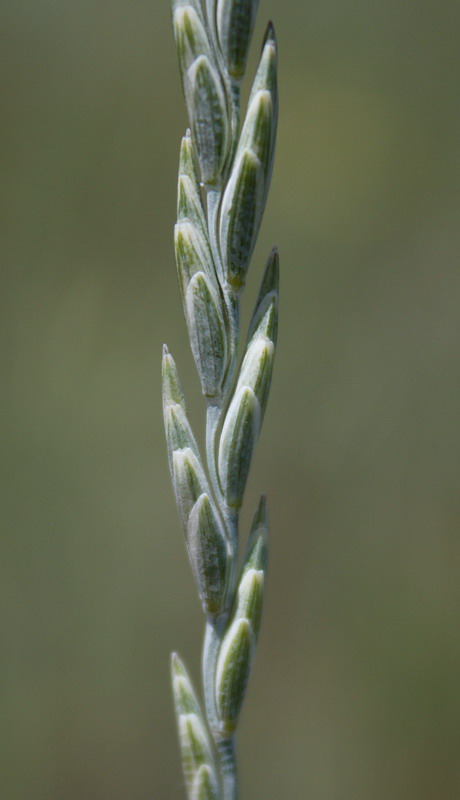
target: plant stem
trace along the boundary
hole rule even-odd
[[[230,121],[232,134],[230,155],[227,163],[231,166],[234,158],[238,142],[239,129],[240,125],[240,84],[234,82],[229,79],[227,83],[227,89],[230,99]]]
[[[238,785],[236,763],[235,736],[218,739],[216,743],[220,761],[221,769],[223,795],[221,800],[238,800]]]

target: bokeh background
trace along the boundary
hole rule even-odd
[[[256,38],[260,42],[266,18],[275,19],[280,45],[280,125],[275,175],[244,302],[244,321],[248,319],[266,254],[276,241],[283,261],[280,340],[272,394],[242,516],[246,531],[260,490],[268,492],[271,510],[271,571],[258,657],[242,719],[239,743],[242,797],[275,800],[453,800],[460,796],[459,481],[460,192],[459,6],[451,1],[261,0]],[[159,363],[162,342],[166,340],[182,372],[194,423],[201,435],[203,408],[182,317],[172,249],[178,145],[186,124],[167,0],[1,0],[2,125],[0,129],[2,169],[2,519],[1,794],[9,800],[181,800],[184,796],[168,680],[168,652],[178,649],[198,676],[202,618],[186,557],[167,470],[160,404]]]

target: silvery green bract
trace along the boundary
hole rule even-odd
[[[244,554],[240,580],[242,580],[248,570],[252,569],[260,571],[266,574],[268,563],[268,518],[267,503],[265,495],[262,495],[257,509],[253,518],[250,532]]]
[[[222,168],[227,154],[228,136],[228,123],[226,117],[227,110],[224,95],[217,70],[213,66],[208,57],[203,55],[196,59],[187,72],[185,79],[185,91],[191,127],[197,149],[203,183],[209,186],[218,185]]]
[[[215,508],[210,498],[210,491],[201,461],[196,441],[187,418],[184,399],[175,363],[165,346],[163,357],[163,409],[170,467],[178,508],[184,528],[186,542],[193,573],[196,581],[201,602],[206,613],[215,614],[221,610],[224,602],[227,579],[228,565],[227,543],[225,534]]]
[[[213,263],[209,240],[202,232],[199,225],[189,219],[184,219],[177,222],[174,229],[176,259],[179,281],[182,295],[184,298],[189,282],[195,273],[205,271],[210,281],[214,281]]]
[[[163,349],[162,372],[163,400],[163,411],[170,467],[172,471],[172,459],[174,451],[189,448],[199,459],[198,447],[187,417],[184,397],[175,363],[166,346]]]
[[[189,129],[183,138],[181,143],[178,180],[177,197],[177,216],[178,222],[187,221],[198,227],[203,238],[209,247],[207,224],[200,191],[200,186],[195,164],[196,155],[190,131]]]
[[[249,327],[247,342],[251,341],[256,332],[260,335],[265,335],[276,343],[277,338],[278,324],[279,284],[279,255],[276,247],[274,247],[269,255],[255,306]]]
[[[213,289],[206,275],[202,272],[198,272],[193,275],[187,288],[185,298],[185,311],[189,332],[191,347],[197,369],[200,377],[203,393],[206,397],[213,398],[220,394],[226,366],[226,334],[222,319],[222,311],[220,307],[220,298]]]
[[[177,223],[175,227],[175,240],[176,260],[186,320],[188,326],[191,348],[201,382],[203,394],[208,397],[214,397],[220,394],[223,379],[227,361],[227,349],[225,323],[225,315],[214,269],[209,242],[201,230],[200,225],[186,219]]]
[[[221,723],[222,734],[228,736],[234,733],[247,685],[254,653],[254,638],[249,621],[243,617],[234,621],[227,633],[219,653],[218,670],[216,674],[216,691],[218,710]]]
[[[215,614],[221,611],[223,604],[225,593],[227,577],[228,559],[227,544],[215,511],[207,494],[203,493],[192,507],[187,524],[187,543],[190,559],[204,610],[210,614]]]
[[[277,123],[278,107],[276,70],[277,50],[273,27],[269,25],[258,69],[253,84],[245,120],[239,141],[229,181],[223,196],[220,223],[220,241],[225,263],[228,283],[237,292],[244,284],[247,270],[259,229],[271,180]]]
[[[206,764],[202,764],[199,768],[194,779],[191,794],[191,800],[220,800],[217,791],[216,781],[212,771]]]
[[[223,730],[231,733],[235,730],[253,662],[256,644],[260,626],[265,576],[267,565],[267,520],[265,498],[262,499],[255,516],[239,581],[234,606],[228,627],[222,642],[217,663],[216,684],[217,701],[220,720]]]
[[[202,711],[186,670],[177,655],[172,658],[173,691],[188,800],[237,800],[235,733],[253,663],[261,619],[268,553],[268,526],[265,496],[259,502],[240,567],[239,514],[255,447],[261,430],[271,382],[278,326],[279,262],[276,248],[270,253],[243,348],[240,354],[240,299],[262,219],[272,173],[278,113],[277,78],[277,47],[273,26],[268,24],[243,121],[240,125],[240,84],[245,72],[259,0],[172,0],[173,26],[190,128],[181,140],[177,189],[177,221],[174,231],[177,272],[192,353],[207,408],[204,459],[190,424],[175,363],[165,347],[163,358],[163,411],[171,476],[191,567],[206,620],[202,662],[204,707]]]
[[[171,658],[171,666],[172,684],[185,779],[190,794],[194,791],[196,786],[204,782],[203,769],[205,767],[206,777],[206,784],[211,792],[208,796],[212,798],[217,798],[218,782],[215,763],[211,741],[190,677],[183,663],[178,655],[174,653]]]
[[[190,512],[200,496],[207,491],[208,487],[203,468],[200,461],[195,454],[190,448],[185,448],[174,451],[172,457],[172,477],[179,513],[186,532]]]
[[[226,314],[217,277],[208,234],[206,219],[201,197],[198,177],[196,173],[194,147],[189,130],[181,143],[178,183],[178,221],[175,229],[176,261],[192,351],[201,381],[203,394],[208,397],[219,396],[227,362]]]
[[[228,126],[226,100],[219,71],[214,64],[213,50],[208,37],[199,2],[175,0],[173,4],[173,23],[186,103],[188,111],[191,129],[197,152],[203,183],[209,185],[218,184],[227,152],[228,140]]]
[[[246,62],[256,16],[259,0],[218,0],[216,16],[219,41],[225,64],[229,74],[235,81],[239,81],[243,76],[246,68]]]
[[[204,611],[209,614],[216,614],[221,611],[224,602],[228,564],[226,537],[210,498],[210,494],[205,475],[199,460],[190,448],[173,451],[172,460],[172,478],[178,507],[184,529],[188,553]]]
[[[259,434],[261,423],[261,411],[260,406],[252,388],[248,386],[240,386],[236,392],[226,416],[219,449],[219,474],[225,498],[229,507],[237,509],[241,506],[252,457]]]
[[[276,251],[272,251],[268,261],[261,289],[254,313],[250,328],[251,335],[240,371],[235,392],[225,418],[219,446],[218,463],[220,480],[228,505],[233,508],[239,508],[242,502],[252,456],[259,434],[266,406],[272,373],[277,332],[278,300],[278,256]]]

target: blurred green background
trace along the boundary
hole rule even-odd
[[[280,45],[280,125],[275,178],[244,302],[246,322],[267,252],[276,241],[282,258],[281,332],[272,394],[242,516],[245,530],[261,490],[268,492],[271,511],[271,568],[263,630],[239,736],[242,797],[246,800],[453,800],[460,796],[459,494],[460,110],[458,94],[460,10],[455,1],[261,0],[256,38],[260,42],[266,18],[275,19]],[[193,420],[201,433],[203,408],[183,321],[172,250],[178,146],[186,122],[171,31],[169,4],[160,0],[2,0],[2,295],[3,424],[1,733],[3,797],[7,800],[180,800],[184,798],[168,678],[168,652],[178,649],[198,676],[202,621],[169,482],[161,419],[159,371],[161,344],[166,340],[183,374]]]

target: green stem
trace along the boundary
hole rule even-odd
[[[234,737],[216,740],[216,744],[219,756],[221,768],[222,784],[223,793],[222,800],[238,800],[238,785],[236,763],[235,740]]]
[[[227,606],[228,612],[230,612],[236,588],[237,570],[238,540],[238,514],[230,509],[225,503],[225,507],[223,511],[232,552],[227,589]]]
[[[240,107],[240,84],[232,81],[229,77],[226,82],[228,95],[230,100],[230,115],[231,137],[230,153],[227,162],[227,167],[230,171],[234,158],[238,142],[239,134],[241,108]]]
[[[239,311],[239,299],[228,286],[224,292],[224,296],[230,327],[230,355],[228,368],[223,388],[224,406],[229,397],[233,382],[236,365],[237,350],[239,341],[240,316]]]

